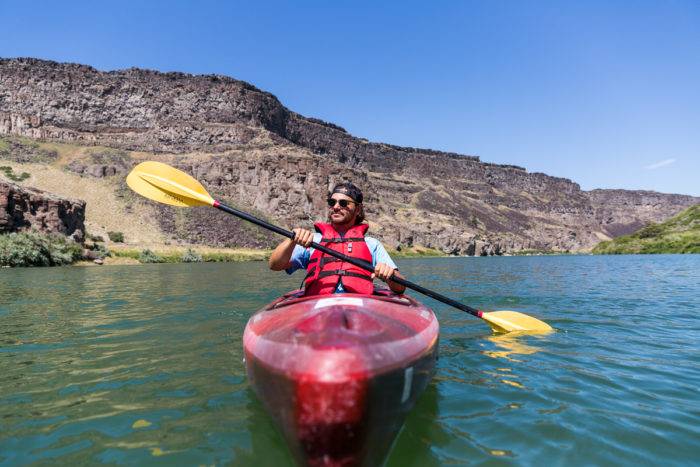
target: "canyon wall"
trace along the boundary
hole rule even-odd
[[[495,254],[530,249],[564,251],[589,249],[601,239],[621,235],[648,223],[664,220],[700,199],[688,196],[621,190],[595,190],[587,193],[570,180],[527,171],[521,167],[486,163],[473,156],[375,143],[353,136],[337,125],[299,115],[283,106],[276,97],[245,82],[222,76],[200,76],[135,69],[103,72],[87,66],[30,59],[0,59],[0,135],[110,147],[128,152],[134,165],[144,153],[156,154],[198,177],[212,192],[244,208],[254,209],[271,220],[291,227],[324,218],[326,191],[337,181],[349,179],[364,189],[371,232],[392,247],[420,245],[455,254]],[[239,241],[221,225],[209,232],[197,227],[196,217],[188,225],[176,227],[191,241],[232,246]],[[164,230],[176,228],[169,211],[163,211],[161,221]]]

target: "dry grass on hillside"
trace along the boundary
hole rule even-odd
[[[234,255],[246,257],[252,254],[243,249],[224,249],[204,248],[200,245],[190,245],[163,233],[156,219],[158,214],[153,202],[140,197],[128,189],[125,184],[125,175],[100,178],[82,176],[65,169],[73,162],[91,164],[93,154],[111,153],[117,150],[108,147],[35,140],[21,137],[10,137],[21,142],[31,150],[52,153],[57,156],[46,161],[29,163],[19,162],[12,157],[0,160],[0,165],[9,166],[15,174],[28,173],[31,177],[20,182],[21,186],[35,188],[61,197],[86,201],[85,225],[88,234],[102,237],[110,248],[126,248],[137,251],[149,249],[167,254],[173,254],[191,247],[200,253],[212,255]],[[147,160],[161,161],[172,165],[178,162],[195,161],[211,158],[211,154],[195,152],[182,155],[160,154],[138,151],[120,151],[121,155],[129,158],[135,163]],[[252,144],[235,152],[248,153],[261,151],[272,142],[269,138],[260,138]],[[125,244],[109,242],[107,232],[122,232]],[[290,146],[289,151],[302,156],[309,155]],[[1,137],[0,143],[7,143]],[[1,172],[0,178],[5,178]]]
[[[129,243],[152,243],[163,244],[165,239],[153,217],[152,209],[137,202],[132,205],[131,212],[127,212],[126,202],[117,197],[116,190],[119,184],[124,183],[124,178],[118,176],[111,179],[99,179],[88,177],[83,177],[65,170],[56,163],[51,165],[41,164],[23,164],[3,161],[3,165],[11,166],[15,173],[27,172],[31,177],[20,185],[36,188],[63,197],[86,201],[86,229],[89,234],[103,236],[106,240],[108,231],[122,232]],[[79,152],[73,152],[73,156],[78,156]]]

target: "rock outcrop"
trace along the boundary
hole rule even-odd
[[[369,142],[351,135],[337,125],[302,116],[287,109],[274,96],[244,82],[222,76],[198,76],[133,69],[104,73],[87,66],[28,59],[0,59],[0,135],[18,135],[38,139],[105,146],[126,151],[156,152],[194,174],[219,196],[255,210],[289,227],[324,217],[326,192],[335,181],[350,179],[364,188],[370,231],[393,247],[420,245],[455,254],[496,254],[527,249],[556,250],[588,250],[601,239],[625,233],[636,226],[670,217],[700,199],[654,193],[649,196],[622,190],[584,192],[573,181],[527,171],[521,167],[480,162],[478,157]],[[211,231],[196,230],[196,223],[180,226],[164,215],[163,229],[185,231],[191,240],[229,246],[237,243],[237,238],[228,236],[224,226]],[[85,176],[104,177],[126,170],[128,164],[89,161],[68,168]]]
[[[18,232],[35,230],[44,233],[59,233],[70,237],[77,242],[83,242],[85,231],[84,221],[85,217],[85,202],[81,201],[62,198],[34,189],[21,187],[15,184],[0,181],[0,233]]]
[[[66,165],[66,169],[82,176],[87,176],[97,178],[103,178],[118,175],[126,175],[131,165],[131,161],[128,155],[123,151],[98,151],[90,154],[87,160],[74,160]]]
[[[587,193],[593,207],[595,219],[600,225],[602,231],[612,238],[633,233],[648,224],[661,222],[676,214],[690,206],[697,204],[700,200],[696,197],[684,195],[670,195],[651,191],[633,190],[609,190],[597,189]]]

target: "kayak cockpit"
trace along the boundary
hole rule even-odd
[[[387,300],[397,304],[411,306],[421,305],[420,303],[408,296],[400,294],[393,293],[388,287],[376,286],[372,295],[366,295],[346,293],[342,293],[323,296],[304,296],[304,289],[295,290],[288,292],[268,305],[265,309],[269,309],[282,307],[308,300],[317,300],[323,297],[370,297],[382,300]]]

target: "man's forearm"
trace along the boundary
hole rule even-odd
[[[286,239],[278,245],[272,253],[269,260],[269,266],[271,270],[278,271],[284,270],[288,267],[295,245],[292,239]]]

